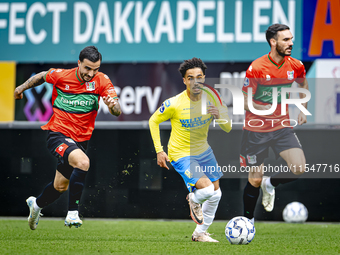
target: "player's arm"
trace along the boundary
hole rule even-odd
[[[300,112],[298,116],[298,124],[301,125],[307,122],[307,118],[305,114],[301,111]],[[302,83],[298,83],[299,88],[303,88],[304,89],[309,90],[309,88],[308,83],[306,78],[305,78]],[[302,98],[304,98],[306,95],[303,93],[299,93],[299,97]],[[302,106],[306,108],[307,110],[307,102],[303,103],[302,102]]]
[[[172,113],[172,109],[165,106],[164,102],[161,107],[153,114],[149,120],[149,127],[150,131],[153,141],[156,153],[157,153],[157,164],[161,167],[163,167],[169,170],[169,168],[166,163],[170,161],[167,154],[164,152],[163,147],[161,144],[159,124],[171,118]]]
[[[17,87],[14,92],[14,98],[17,99],[22,99],[23,97],[22,93],[26,90],[40,85],[44,83],[46,78],[45,77],[48,71],[43,71],[31,77],[25,82]]]

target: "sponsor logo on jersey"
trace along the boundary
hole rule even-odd
[[[59,73],[57,72],[62,72],[62,69],[57,69],[56,72]]]
[[[247,154],[247,159],[250,165],[251,164],[255,164],[257,162],[256,155],[250,155],[252,156],[248,155]]]
[[[66,150],[69,146],[67,144],[63,143],[61,144],[57,147],[55,151],[56,151],[62,158]]]
[[[252,71],[252,65],[250,65],[249,70],[250,71]]]
[[[202,126],[207,124],[214,117],[210,116],[210,117],[206,119],[201,119],[204,117],[202,116],[191,119],[180,119],[180,121],[182,125],[182,127],[187,128],[192,128]]]
[[[86,90],[91,91],[95,90],[95,81],[91,82],[87,82],[85,83],[86,85]]]
[[[105,73],[104,78],[109,79],[109,78]]]
[[[241,155],[240,156],[240,165],[244,167],[246,166],[246,162],[244,157]]]
[[[250,82],[249,83],[249,78],[247,77],[245,77],[244,82],[244,86],[247,87],[248,86]]]
[[[290,80],[294,79],[294,70],[292,71],[287,71],[288,80]]]
[[[271,78],[270,75],[266,75],[266,80],[269,81],[270,81]]]

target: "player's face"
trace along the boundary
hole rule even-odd
[[[92,62],[89,60],[85,58],[82,62],[79,60],[78,59],[79,74],[80,78],[84,81],[89,82],[96,74],[99,70],[99,69],[101,62],[99,59],[97,62]]]
[[[276,49],[277,53],[281,56],[283,57],[286,56],[290,56],[292,51],[293,41],[292,42],[293,37],[290,31],[291,30],[282,30],[284,31],[279,31],[277,34]]]
[[[194,68],[192,69],[188,69],[183,79],[183,81],[191,95],[196,96],[194,95],[199,95],[203,92],[202,91],[203,84],[205,80],[205,76],[202,71],[201,68]]]

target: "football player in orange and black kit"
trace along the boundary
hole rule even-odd
[[[78,67],[71,69],[52,69],[40,73],[33,76],[24,83],[16,88],[14,94],[15,99],[22,99],[22,93],[27,89],[32,88],[47,82],[53,84],[52,100],[53,114],[48,123],[41,128],[48,131],[47,146],[51,153],[58,158],[58,163],[54,180],[46,186],[42,193],[36,198],[32,196],[26,200],[30,210],[30,214],[28,218],[29,225],[32,230],[35,230],[38,224],[41,209],[55,201],[64,192],[69,188],[69,204],[68,213],[65,220],[65,225],[78,227],[82,225],[82,221],[79,217],[78,206],[83,189],[86,175],[90,165],[89,159],[85,153],[87,144],[91,137],[99,107],[99,101],[101,96],[112,115],[119,116],[121,111],[116,92],[114,87],[108,76],[98,71],[101,64],[102,57],[97,48],[93,46],[87,46],[79,53]]]
[[[260,186],[263,192],[262,203],[266,211],[272,211],[274,206],[275,192],[275,187],[281,184],[287,183],[297,179],[305,170],[305,157],[301,145],[290,124],[290,120],[287,105],[285,112],[281,113],[281,88],[290,88],[294,81],[302,88],[308,90],[308,85],[305,75],[305,69],[302,62],[291,57],[291,53],[293,44],[293,37],[288,26],[281,24],[274,24],[269,27],[266,32],[266,38],[271,48],[270,52],[252,62],[246,73],[243,89],[246,113],[241,145],[240,162],[242,167],[249,167],[250,171],[248,177],[248,182],[244,190],[243,198],[244,206],[244,215],[254,222],[254,212],[259,193]],[[286,162],[291,171],[282,171],[270,177],[263,176],[264,160],[268,155],[268,150],[271,146],[277,157],[281,156]],[[248,105],[248,96],[252,96],[253,106],[255,110],[269,110],[273,104],[272,97],[273,88],[277,88],[278,95],[277,107],[272,115],[258,115],[251,112]],[[300,125],[306,122],[306,115],[301,111],[296,122]],[[248,95],[248,88],[252,88],[252,95]],[[304,93],[300,93],[301,98],[305,97]],[[307,103],[301,104],[307,109]]]

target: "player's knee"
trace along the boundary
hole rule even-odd
[[[68,184],[64,183],[54,183],[54,186],[55,190],[56,190],[61,193],[65,193],[63,192],[67,191],[68,187]]]
[[[220,201],[222,194],[221,190],[219,187],[218,189],[214,191],[214,195],[212,196],[210,200],[216,201]]]
[[[197,189],[195,190],[195,194],[197,201],[199,201],[200,204],[209,199],[213,196],[215,192],[214,189],[214,185],[212,184],[207,187],[201,189]]]
[[[262,181],[262,177],[258,177],[254,178],[248,178],[249,183],[254,187],[257,188],[261,186]]]
[[[85,158],[78,160],[76,163],[75,169],[76,168],[80,169],[84,171],[88,171],[88,170],[90,166],[90,162],[88,158]]]
[[[304,173],[306,168],[305,167],[306,163],[305,159],[299,159],[301,160],[297,160],[293,161],[290,165],[290,168],[292,172],[293,173],[297,175],[300,175]]]

